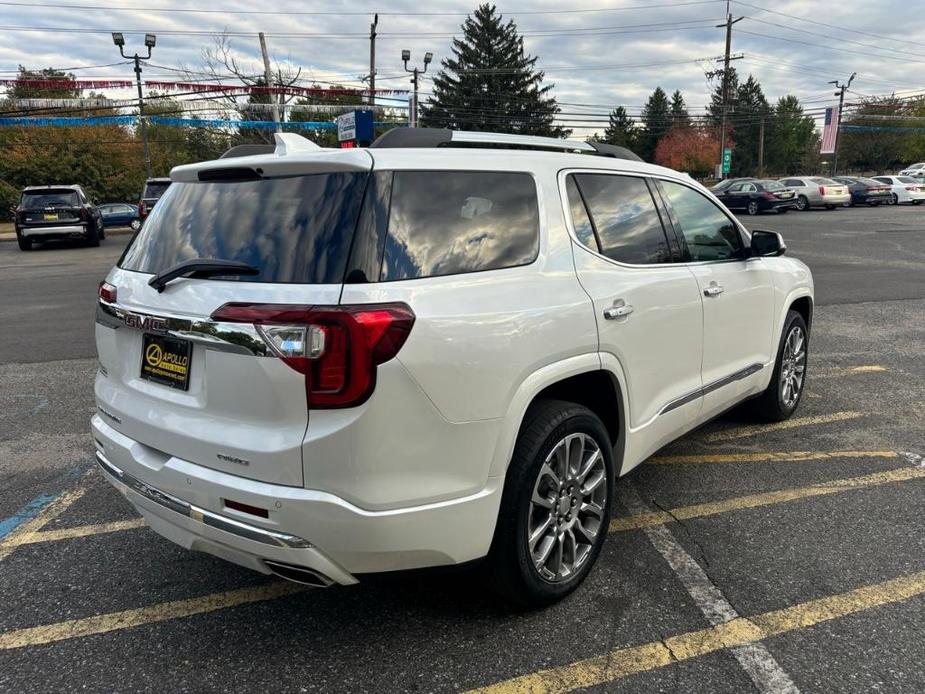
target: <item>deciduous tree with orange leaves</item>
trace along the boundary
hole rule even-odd
[[[719,162],[719,152],[720,144],[716,133],[707,128],[683,125],[672,128],[659,140],[655,152],[655,163],[696,176],[707,176],[714,170],[714,166]],[[727,138],[727,146],[732,147],[733,143]]]

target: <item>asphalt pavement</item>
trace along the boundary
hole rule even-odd
[[[14,243],[0,243],[0,591],[0,691],[175,691],[436,692],[451,691],[792,692],[925,691],[925,458],[925,209],[906,206],[832,210],[743,218],[747,226],[781,231],[791,253],[813,268],[817,295],[807,391],[795,418],[779,425],[758,425],[737,409],[669,445],[619,483],[619,502],[601,558],[585,586],[557,606],[523,615],[498,607],[468,572],[419,572],[365,577],[357,587],[305,590],[175,546],[144,527],[128,504],[94,471],[87,422],[94,407],[92,317],[97,285],[128,239],[110,236],[99,249],[63,244],[21,254]]]

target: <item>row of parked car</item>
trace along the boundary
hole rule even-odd
[[[137,232],[150,210],[170,184],[170,178],[147,179],[138,205],[119,202],[99,204],[79,185],[52,185],[27,187],[21,193],[19,203],[13,210],[14,227],[20,250],[31,250],[34,243],[69,238],[81,239],[95,247],[104,239],[106,228],[129,227]]]
[[[750,178],[725,179],[714,186],[711,190],[729,209],[744,211],[751,215],[773,210],[782,213],[795,209],[804,211],[814,207],[833,209],[839,206],[894,204],[910,203],[918,206],[925,198],[925,163],[918,176],[902,172],[897,175],[887,175],[870,177],[842,176],[833,177],[805,176],[790,177],[777,180]]]

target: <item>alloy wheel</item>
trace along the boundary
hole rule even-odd
[[[543,580],[554,583],[566,581],[577,574],[590,556],[597,537],[606,530],[607,520],[604,515],[609,487],[604,457],[598,444],[590,435],[575,432],[564,437],[555,445],[540,468],[532,490],[526,532],[527,547],[535,569]]]
[[[757,201],[749,201],[747,208],[748,215],[757,215],[759,210],[758,209],[758,205]]]
[[[803,211],[807,210],[809,206],[808,201],[804,196],[799,196],[797,203],[797,208],[799,211]]]
[[[785,341],[780,370],[780,391],[781,399],[785,407],[789,409],[795,406],[799,398],[803,385],[806,366],[806,343],[804,331],[799,325],[794,325],[789,332]]]

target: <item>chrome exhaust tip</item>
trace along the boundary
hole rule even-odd
[[[270,560],[263,560],[263,562],[274,575],[289,581],[313,587],[325,588],[333,585],[334,581],[326,576],[316,571],[304,567],[287,564]]]

